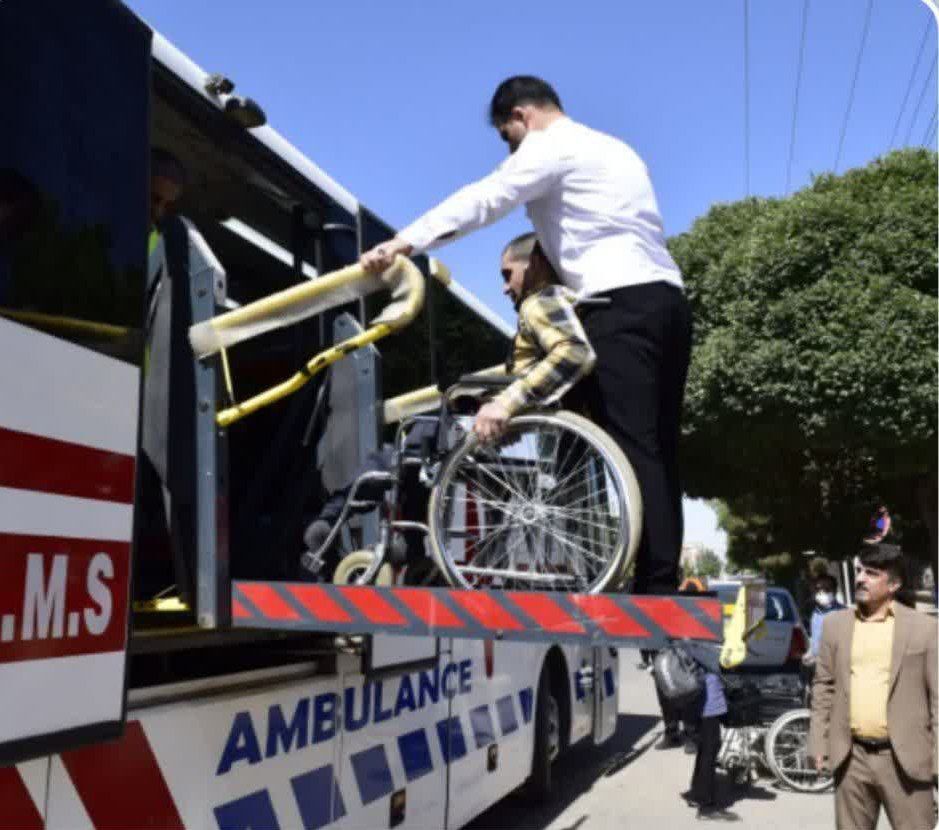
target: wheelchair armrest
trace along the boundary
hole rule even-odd
[[[457,385],[462,386],[470,386],[497,389],[506,388],[516,381],[517,377],[513,375],[495,375],[473,374],[467,374],[460,377]]]

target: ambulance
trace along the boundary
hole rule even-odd
[[[617,728],[617,645],[656,644],[667,636],[720,637],[719,604],[646,598],[628,612],[604,596],[580,603],[534,594],[503,598],[482,590],[472,603],[445,589],[348,587],[291,581],[306,521],[384,439],[413,391],[502,360],[512,330],[454,279],[434,280],[429,261],[417,260],[428,281],[428,304],[408,331],[349,355],[293,396],[225,430],[215,422],[224,387],[216,364],[196,360],[180,334],[194,324],[356,261],[360,252],[392,236],[394,231],[267,124],[263,106],[230,75],[201,68],[116,0],[1,0],[0,13],[0,512],[0,829],[192,828],[226,830],[413,827],[458,829],[519,786],[540,799],[550,795],[552,763],[572,743],[606,741]],[[355,298],[338,310],[256,339],[231,359],[242,390],[250,393],[297,369],[309,355],[367,326],[371,298]],[[187,171],[176,217],[162,229],[162,280],[152,280],[150,166],[153,147],[168,151]],[[145,335],[155,285],[171,297],[173,345],[167,350],[168,393],[156,403],[143,394],[143,372],[157,372]],[[166,407],[165,458],[156,465],[141,452],[147,407]],[[365,513],[344,532],[343,544],[353,549],[374,534],[375,517]],[[321,130],[337,129],[327,113],[316,110],[314,89],[305,105]],[[452,321],[473,332],[472,356],[454,340]]]

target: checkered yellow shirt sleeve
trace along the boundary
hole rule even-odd
[[[525,299],[519,311],[519,327],[513,345],[510,373],[520,376],[518,380],[495,398],[511,415],[537,404],[548,404],[557,401],[579,380],[591,370],[595,362],[595,355],[575,311],[571,296],[563,288],[551,286]]]

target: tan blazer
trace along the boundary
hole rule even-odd
[[[894,755],[904,772],[915,781],[930,781],[936,774],[937,696],[937,631],[935,619],[894,602],[895,618],[887,717],[888,735]],[[826,756],[832,770],[837,770],[850,755],[852,740],[850,728],[851,653],[855,618],[854,608],[826,614],[813,685],[809,751],[813,757]]]

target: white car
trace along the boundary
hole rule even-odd
[[[734,671],[757,674],[786,673],[799,674],[802,658],[809,648],[809,638],[801,622],[795,601],[789,591],[780,587],[769,586],[766,590],[766,606],[765,623],[748,639],[746,660]],[[716,592],[724,607],[726,615],[736,601],[739,583],[733,582],[709,582],[708,589]]]

